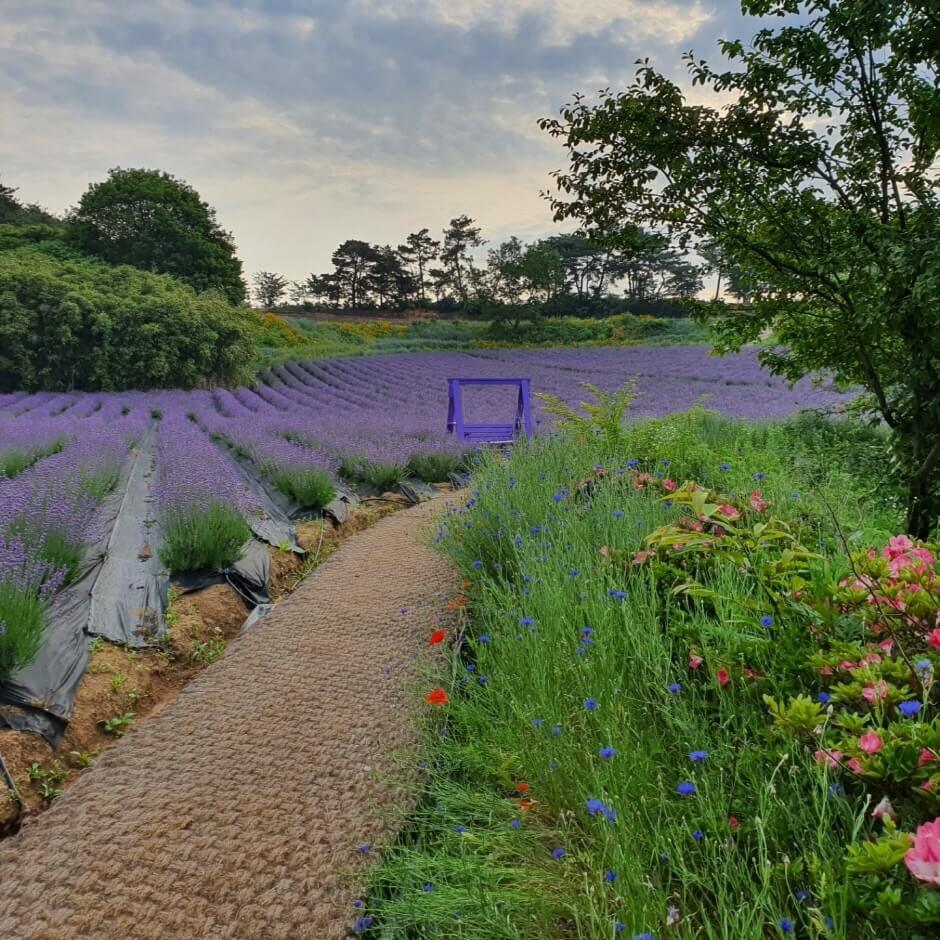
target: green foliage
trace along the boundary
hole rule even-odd
[[[614,392],[608,393],[590,383],[583,383],[584,388],[594,396],[594,402],[582,401],[579,406],[583,414],[578,413],[559,398],[550,394],[535,393],[542,402],[545,413],[555,418],[558,429],[567,432],[584,441],[597,435],[603,442],[604,453],[612,454],[623,448],[627,438],[627,433],[624,426],[625,415],[636,397],[636,380],[630,380]]]
[[[465,457],[456,453],[442,451],[440,452],[422,452],[411,455],[408,462],[408,471],[421,480],[428,483],[446,482],[459,473],[466,465]]]
[[[263,467],[263,471],[277,489],[292,499],[300,506],[307,509],[317,509],[322,508],[331,502],[337,492],[329,474],[325,471],[314,468],[288,467]]]
[[[135,718],[135,712],[127,711],[120,715],[105,719],[101,719],[98,723],[104,732],[118,738],[123,737]]]
[[[36,590],[16,588],[8,579],[0,578],[0,625],[4,626],[0,634],[0,681],[15,671],[28,665],[33,661],[40,647],[45,626],[45,608]]]
[[[744,13],[774,17],[749,45],[730,39],[719,44],[728,63],[716,70],[690,52],[685,58],[693,84],[701,86],[693,105],[678,84],[642,62],[632,85],[623,93],[603,92],[595,105],[579,97],[542,126],[569,146],[570,167],[558,175],[557,218],[573,218],[616,246],[623,232],[642,225],[675,235],[681,245],[701,242],[725,269],[737,271],[746,286],[746,307],[700,306],[700,315],[713,321],[720,350],[737,349],[772,330],[778,342],[762,355],[774,371],[790,378],[829,368],[841,384],[865,388],[867,405],[892,431],[895,470],[907,486],[908,532],[926,538],[940,517],[940,194],[935,163],[940,150],[940,92],[934,6],[919,0],[843,4],[820,0],[743,0]],[[703,92],[721,95],[713,108],[699,103]]]
[[[247,378],[254,353],[251,312],[230,306],[218,294],[198,294],[172,278],[84,259],[60,260],[33,249],[0,253],[0,391],[28,388],[105,390],[153,387],[192,387],[212,382],[235,383]]]
[[[159,550],[160,561],[173,573],[225,568],[237,560],[245,543],[251,536],[250,527],[236,508],[219,503],[212,503],[204,507],[191,507],[169,511],[161,517],[162,540]]]
[[[189,284],[195,291],[218,291],[232,304],[243,304],[246,295],[241,263],[236,255],[233,240],[217,223],[214,209],[202,200],[193,188],[169,174],[155,170],[114,168],[105,181],[91,185],[67,219],[69,240],[82,251],[114,264],[127,264],[147,271],[169,274]]]
[[[0,450],[0,477],[13,478],[44,457],[60,452],[65,444],[67,437],[63,437],[50,441],[42,446],[36,446],[26,450]]]
[[[340,475],[348,479],[366,484],[384,492],[390,490],[403,480],[409,470],[406,463],[375,461],[370,460],[359,455],[354,454],[345,456],[342,460],[339,470]]]
[[[773,719],[774,728],[783,735],[799,737],[807,737],[816,734],[825,717],[825,712],[820,703],[805,695],[799,695],[793,698],[785,705],[777,702],[772,696],[764,695],[763,699]]]
[[[216,636],[211,639],[193,644],[190,650],[190,663],[207,666],[218,660],[225,651],[226,647],[226,642],[224,636]]]

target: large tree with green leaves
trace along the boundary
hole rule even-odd
[[[701,311],[715,323],[721,350],[735,350],[773,330],[779,343],[761,353],[771,369],[793,380],[815,370],[831,370],[840,383],[864,387],[866,404],[893,432],[896,472],[907,482],[909,531],[925,536],[940,519],[940,200],[938,196],[938,152],[940,148],[940,15],[935,0],[742,0],[743,13],[774,17],[749,43],[722,41],[721,50],[729,63],[717,69],[689,54],[686,61],[698,101],[705,90],[715,93],[715,107],[689,102],[678,85],[642,62],[631,87],[590,102],[579,96],[542,127],[566,141],[571,166],[557,175],[556,216],[607,230],[627,222],[672,235],[683,245],[707,240],[727,267],[741,270],[752,289],[745,307],[712,304]]]
[[[83,251],[113,263],[126,263],[147,271],[173,275],[198,291],[217,290],[231,303],[243,303],[246,295],[241,262],[237,256],[231,235],[219,226],[214,210],[185,182],[159,170],[115,168],[109,172],[108,179],[90,186],[68,218],[70,240]]]

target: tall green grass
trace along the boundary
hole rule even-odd
[[[719,593],[715,608],[680,601],[655,584],[647,567],[608,565],[602,548],[632,554],[651,530],[677,517],[675,510],[618,477],[631,460],[680,482],[689,477],[739,495],[757,488],[810,546],[838,556],[840,529],[854,541],[876,543],[900,523],[890,499],[876,500],[856,468],[807,446],[798,425],[745,425],[699,412],[632,426],[622,453],[604,452],[599,442],[548,440],[517,449],[509,463],[494,457],[477,472],[467,509],[446,519],[439,539],[471,583],[464,641],[450,657],[447,677],[428,676],[426,681],[447,684],[451,703],[429,714],[419,772],[418,808],[401,838],[372,873],[367,909],[374,938],[625,938],[747,940],[782,937],[890,940],[917,936],[854,912],[844,866],[845,845],[867,826],[871,807],[837,790],[820,774],[809,751],[791,740],[773,738],[763,696],[812,678],[799,670],[806,639],[780,629],[771,637],[747,610],[756,587],[733,568],[723,568],[710,586]],[[688,664],[689,632],[739,650],[764,677],[723,687]],[[605,467],[602,483],[578,484],[596,475],[596,465]],[[524,781],[531,807],[520,808],[519,788]],[[677,787],[694,783],[695,795],[682,796]]]
[[[203,506],[185,506],[168,511],[161,516],[162,538],[158,557],[171,573],[176,573],[225,568],[237,560],[245,543],[251,536],[250,528],[237,508],[216,502]]]

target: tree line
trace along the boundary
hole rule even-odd
[[[639,229],[618,232],[615,245],[608,236],[590,230],[550,236],[527,244],[515,235],[489,248],[482,259],[477,251],[487,244],[476,221],[464,214],[452,219],[437,239],[425,228],[410,234],[396,247],[351,238],[340,244],[331,256],[331,270],[292,282],[276,272],[262,271],[254,275],[254,300],[266,309],[285,303],[332,309],[404,309],[421,305],[463,311],[517,322],[545,312],[586,312],[621,286],[626,301],[652,302],[693,297],[701,290],[709,264],[691,262],[686,252],[671,247],[664,237]]]

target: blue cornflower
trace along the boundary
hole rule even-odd
[[[582,627],[580,632],[583,639],[587,640],[593,636],[594,631],[592,627],[587,626]]]
[[[551,730],[551,734],[554,736],[560,736],[563,730],[561,725],[554,725]]]
[[[604,875],[604,880],[609,883],[614,883],[617,878],[617,874],[611,870],[607,870]]]
[[[898,709],[904,717],[910,718],[913,717],[919,713],[922,707],[922,703],[920,701],[912,700],[902,702],[898,705]]]
[[[619,921],[615,921],[614,926],[615,934],[620,936],[625,929],[625,925]]]
[[[817,700],[818,701],[823,704],[827,704],[830,702],[832,697],[831,694],[825,691],[819,691],[816,696]]]
[[[466,827],[462,825],[456,825],[454,831],[458,834],[462,834],[466,832]]]
[[[780,919],[779,924],[780,928],[783,933],[788,934],[793,933],[794,929],[794,925],[792,920],[786,917]]]
[[[829,786],[829,798],[837,798],[843,795],[843,790],[841,784],[837,782],[834,783]]]
[[[799,500],[801,495],[797,492],[795,491],[791,493],[791,499],[795,500]]]
[[[612,514],[613,518],[618,519],[619,519],[623,518],[624,514],[624,512],[619,510],[615,510]]]
[[[802,903],[810,899],[811,895],[809,891],[805,889],[800,889],[795,892],[795,896],[798,901]]]
[[[611,746],[606,746],[599,749],[599,756],[604,759],[609,759],[615,756],[617,752],[615,748]]]
[[[664,508],[669,509],[671,509],[673,505],[673,501],[671,500],[665,500],[663,503]]]
[[[586,801],[586,806],[589,813],[592,817],[600,815],[605,817],[610,822],[616,822],[617,816],[616,811],[612,808],[606,805],[602,800],[595,798],[591,798]]]
[[[723,471],[727,471],[730,470],[730,465],[727,463],[722,463],[719,468],[719,469]]]
[[[478,683],[482,686],[487,686],[489,682],[488,676],[482,675],[478,677]]]
[[[530,532],[535,535],[539,534],[542,530],[542,526],[535,525],[530,528]]]
[[[666,459],[662,459],[662,465],[668,467],[670,464],[670,460]]]
[[[598,709],[599,703],[593,698],[587,698],[584,702],[584,708],[589,711],[594,711]]]
[[[760,620],[761,626],[765,628],[769,628],[773,627],[774,623],[774,618],[770,615],[763,615]]]
[[[588,648],[582,645],[578,645],[575,649],[576,655],[583,655],[588,652]]]
[[[478,635],[477,641],[478,643],[485,644],[490,642],[490,635],[486,633]]]
[[[362,854],[368,853],[370,849],[370,844],[366,843],[362,843],[356,847],[356,851]]]
[[[477,667],[475,663],[471,662],[466,664],[466,670],[471,673],[475,672]]]
[[[609,589],[608,593],[610,597],[616,600],[622,600],[626,599],[627,595],[625,591],[613,589]]]
[[[705,762],[708,756],[708,752],[703,750],[694,750],[689,753],[689,757],[692,762],[701,764]]]
[[[514,537],[514,543],[516,547],[521,548],[524,543],[523,539],[519,536]]]
[[[363,933],[372,926],[374,920],[371,915],[366,915],[359,918],[354,922],[353,928],[356,933]]]
[[[758,481],[765,479],[766,475],[764,472],[758,472],[753,475],[753,478]]]
[[[633,940],[654,940],[653,934],[648,932],[643,932],[645,933],[638,934],[634,936]]]
[[[479,569],[483,567],[483,563],[482,560],[476,560],[472,563],[472,567],[475,569]]]
[[[552,857],[556,859],[560,859],[564,857],[566,853],[563,847],[558,847],[553,849],[551,853]]]
[[[553,771],[557,769],[559,765],[556,760],[550,760],[548,764],[548,769]]]
[[[545,725],[545,720],[541,718],[533,718],[531,723],[534,728],[540,728]]]
[[[925,673],[933,670],[933,664],[931,660],[926,658],[923,658],[914,663],[914,667],[915,671]]]
[[[627,462],[627,468],[634,468],[638,466],[640,462],[638,458],[633,458]]]
[[[520,625],[529,626],[533,625],[535,621],[533,617],[527,616],[522,616],[519,621]]]
[[[357,899],[353,900],[352,904],[353,908],[358,910],[364,908],[364,903],[361,899]]]
[[[693,839],[697,842],[701,842],[705,836],[704,832],[701,830],[695,830],[692,834]]]
[[[673,682],[667,686],[667,691],[671,694],[676,695],[682,693],[682,685],[678,682]]]
[[[564,499],[566,494],[565,491],[560,491],[553,494],[553,499],[556,503],[560,502]]]
[[[430,893],[433,892],[434,888],[433,884],[427,882],[423,887],[423,891],[426,893]]]
[[[569,576],[573,578],[575,578],[579,576],[580,572],[578,568],[572,568],[569,572]]]
[[[697,787],[692,781],[684,781],[677,784],[676,791],[679,795],[686,796],[691,796],[697,794]]]
[[[521,828],[523,823],[518,819],[514,819],[510,821],[510,828],[517,830]]]

